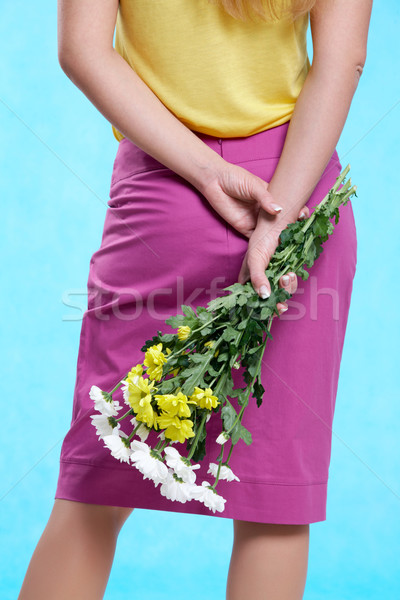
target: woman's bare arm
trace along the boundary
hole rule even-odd
[[[318,0],[310,16],[314,55],[312,65],[295,106],[280,159],[268,189],[276,201],[283,209],[272,226],[270,216],[260,211],[257,226],[250,239],[249,252],[238,281],[244,281],[249,275],[255,288],[269,284],[265,277],[264,271],[276,247],[277,235],[289,223],[295,221],[300,209],[306,203],[324,171],[334,151],[344,126],[366,59],[368,31],[373,0]]]
[[[268,191],[268,183],[244,169],[227,162],[180,121],[160,100],[113,47],[113,38],[119,2],[115,0],[58,0],[58,56],[61,67],[74,84],[81,90],[98,110],[128,139],[193,185],[203,194],[214,209],[228,223],[248,238],[256,225],[259,208],[274,216],[279,208]],[[225,190],[218,183],[222,178],[225,183]]]
[[[224,162],[220,156],[210,148],[172,114],[122,57],[113,49],[113,38],[119,2],[115,0],[58,0],[58,59],[63,70],[71,80],[88,98],[99,111],[120,131],[146,152],[199,188],[212,178],[218,165]]]
[[[276,200],[286,209],[282,212],[292,217],[305,204],[319,180],[333,153],[342,131],[366,60],[368,31],[373,0],[318,0],[310,15],[310,20],[313,43],[313,58],[312,65],[297,101],[288,130],[284,147],[277,167],[269,187]]]

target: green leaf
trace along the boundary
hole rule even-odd
[[[242,392],[246,389],[244,388],[235,388],[234,390],[233,388],[229,394],[229,396],[232,398],[238,398]]]
[[[262,403],[265,390],[260,380],[260,376],[258,376],[254,384],[253,390],[253,394],[256,399],[257,403],[257,406],[260,407]]]
[[[224,351],[219,353],[217,358],[217,362],[225,362],[229,360],[229,356],[228,352]]]
[[[246,444],[246,445],[250,445],[252,442],[252,437],[251,432],[242,425],[241,424],[240,432],[240,436]]]
[[[246,392],[246,388],[243,389],[238,395],[238,404],[241,406],[247,402],[248,398],[248,392]]]
[[[247,352],[245,353],[250,355],[255,353],[258,352],[260,346],[258,345],[256,345],[246,351]]]
[[[196,364],[198,364],[207,362],[208,358],[208,353],[204,354],[202,354],[199,352],[194,352],[190,354],[190,361]]]
[[[202,461],[206,455],[206,450],[205,439],[201,440],[200,439],[198,440],[196,449],[193,454],[192,459],[195,463]],[[187,449],[189,452],[190,448],[189,443]]]
[[[237,414],[233,406],[228,402],[222,407],[221,412],[221,414],[224,426],[224,429],[227,430],[231,429],[236,418],[237,418]]]
[[[261,320],[265,320],[272,315],[272,311],[270,307],[266,306],[262,308],[260,315]]]
[[[205,327],[200,330],[201,337],[205,337],[213,332],[212,328],[208,327]]]
[[[313,226],[313,231],[314,235],[318,236],[322,236],[326,234],[328,220],[326,216],[324,215],[318,215],[315,222]]]
[[[208,374],[212,377],[216,377],[220,374],[219,371],[215,370],[210,363],[207,368],[207,370]]]
[[[241,438],[247,444],[245,445],[250,445],[252,442],[252,437],[251,432],[247,429],[239,422],[238,422],[233,429],[231,433],[231,437],[232,443],[234,446]]]
[[[295,242],[299,244],[303,242],[305,233],[301,230],[294,234],[293,238]]]
[[[241,436],[241,426],[240,422],[237,422],[230,434],[231,436],[231,440],[233,445],[237,444]]]
[[[174,334],[170,334],[170,333],[168,334],[164,334],[159,338],[162,343],[164,344],[168,344],[172,342],[176,339],[176,335]]]
[[[171,316],[164,322],[174,328],[177,328],[185,323],[186,319],[187,318],[183,315],[177,315],[175,316]]]
[[[188,305],[181,305],[182,312],[187,316],[189,317],[193,317],[197,319],[197,317],[196,313],[193,309],[193,308]]]
[[[248,298],[248,296],[244,294],[240,294],[237,298],[237,303],[239,306],[243,306],[247,304]]]
[[[162,390],[163,394],[167,393],[171,393],[175,388],[174,378],[169,380],[164,380],[162,384]]]
[[[227,325],[222,335],[223,339],[229,342],[229,341],[236,340],[238,336],[238,332],[231,325]]]

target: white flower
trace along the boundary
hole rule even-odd
[[[112,456],[121,461],[129,463],[131,452],[131,450],[122,442],[121,437],[127,437],[125,433],[121,431],[119,435],[115,435],[114,432],[110,435],[106,435],[103,439],[105,446],[108,447],[111,451]]]
[[[172,470],[168,470],[167,480],[161,485],[160,489],[160,493],[167,498],[173,501],[178,501],[182,503],[186,503],[192,499],[192,491],[195,485],[186,482],[178,481],[176,474]]]
[[[193,484],[196,479],[196,475],[193,470],[200,468],[200,464],[194,465],[189,465],[184,461],[189,459],[184,459],[176,449],[177,448],[167,447],[163,450],[166,455],[166,461],[167,465],[173,469],[173,470],[184,482]]]
[[[216,491],[210,489],[210,485],[207,481],[203,481],[201,486],[193,486],[191,492],[193,498],[203,502],[206,507],[211,509],[215,513],[216,511],[221,512],[224,510],[224,505],[226,501],[222,496],[218,495]]]
[[[217,437],[216,441],[217,443],[222,445],[223,444],[227,441],[228,441],[230,436],[224,431],[222,431],[220,435]]]
[[[136,432],[136,433],[140,438],[141,442],[145,442],[150,432],[150,429],[143,423],[137,421],[135,417],[131,418],[131,422],[134,426],[135,429],[139,423],[141,423],[139,427]]]
[[[233,472],[230,466],[223,465],[220,469],[219,476],[219,480],[224,480],[231,481],[235,480],[240,481],[240,480]],[[215,477],[217,476],[218,464],[214,463],[210,463],[207,473],[209,473]]]
[[[122,407],[120,406],[118,401],[112,401],[110,402],[105,399],[103,392],[98,386],[92,385],[89,394],[90,398],[94,401],[95,410],[99,411],[102,414],[108,416],[116,416],[118,412]]]
[[[168,469],[164,462],[151,454],[151,448],[145,443],[134,439],[131,443],[131,460],[134,465],[143,475],[145,479],[151,479],[156,486],[160,483],[166,481],[168,473]]]
[[[120,428],[120,424],[118,422],[114,428],[109,421],[109,417],[103,414],[98,415],[91,415],[91,419],[92,425],[96,427],[97,434],[99,439],[100,439],[108,435],[118,435],[118,429]]]

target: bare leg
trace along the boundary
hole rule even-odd
[[[82,503],[56,499],[48,522],[32,556],[20,593],[18,600],[99,600],[103,598],[111,569],[118,535],[123,524],[133,509]]]
[[[234,520],[234,541],[227,583],[227,600],[242,600],[247,597],[253,600],[301,600],[303,597],[307,574],[309,542],[309,525],[294,525],[268,524]]]

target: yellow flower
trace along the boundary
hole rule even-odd
[[[136,366],[132,367],[128,374],[127,379],[129,381],[134,380],[132,379],[136,376],[141,376],[143,373],[143,365],[141,364],[137,364]]]
[[[145,423],[149,428],[154,427],[154,429],[158,429],[157,419],[158,415],[154,410],[151,404],[151,397],[147,396],[139,401],[139,407],[137,412],[135,416],[137,421],[141,421]]]
[[[173,376],[176,376],[178,373],[180,369],[181,368],[177,368],[172,371]],[[167,348],[166,350],[167,356],[170,356],[168,355],[172,353],[170,352],[172,352],[170,348]]]
[[[189,401],[186,395],[179,391],[177,395],[170,394],[160,395],[155,395],[158,405],[164,413],[170,417],[178,416],[179,417],[190,417],[191,413],[189,403],[195,404],[195,401]]]
[[[127,382],[128,383],[127,390],[127,401],[136,414],[139,410],[141,400],[145,399],[151,402],[151,394],[154,390],[154,380],[149,384],[147,379],[140,376],[135,376],[132,380],[128,379]]]
[[[178,441],[182,443],[187,439],[195,435],[192,428],[193,426],[193,421],[186,419],[180,419],[176,416],[162,415],[157,417],[157,422],[160,428],[165,429],[165,437],[174,441]]]
[[[157,345],[152,346],[145,352],[145,358],[143,364],[147,367],[147,371],[149,378],[153,380],[157,380],[161,379],[162,375],[163,364],[168,360],[162,351],[162,342]]]
[[[200,408],[205,408],[209,410],[216,407],[220,403],[217,397],[212,395],[213,393],[211,388],[207,388],[204,390],[196,386],[193,393],[190,397],[190,400],[194,400]]]
[[[188,326],[181,326],[179,327],[178,328],[178,333],[177,333],[179,340],[183,341],[187,339],[189,337],[191,330],[192,329]]]

